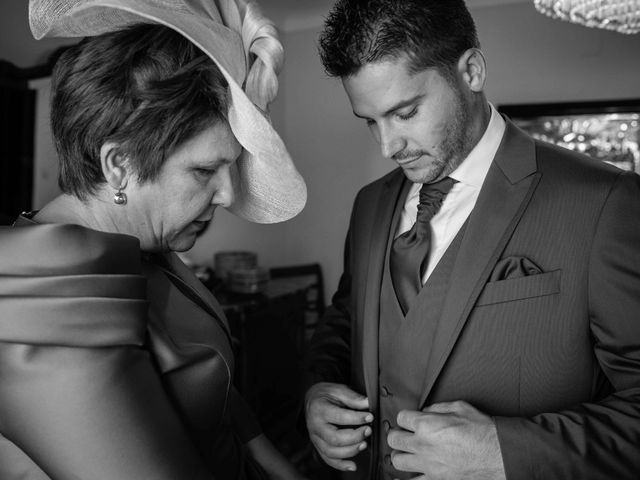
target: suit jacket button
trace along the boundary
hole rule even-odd
[[[387,387],[383,386],[382,386],[380,390],[380,393],[382,397],[386,397],[391,396],[391,392],[389,391]]]

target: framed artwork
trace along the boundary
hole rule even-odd
[[[499,106],[497,110],[506,115],[517,125],[535,138],[562,146],[566,148],[584,153],[596,159],[610,163],[624,169],[640,173],[640,99],[589,102],[506,105]]]

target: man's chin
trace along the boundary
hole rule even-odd
[[[430,183],[434,181],[438,177],[438,173],[431,170],[419,169],[404,168],[403,171],[407,179],[414,183]]]

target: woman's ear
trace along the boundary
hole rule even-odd
[[[463,53],[458,62],[458,69],[461,74],[463,80],[470,90],[477,93],[483,90],[486,79],[487,72],[486,69],[486,62],[484,56],[480,50],[476,48],[470,48]]]
[[[130,166],[128,162],[127,157],[122,154],[118,144],[115,142],[106,142],[101,146],[100,155],[101,166],[104,177],[109,185],[116,190],[125,189],[130,175]]]

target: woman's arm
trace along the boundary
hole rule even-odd
[[[262,468],[272,480],[302,480],[306,479],[295,468],[277,449],[272,443],[262,432],[254,413],[238,391],[234,388],[230,392],[229,406],[232,422],[237,435],[244,443],[250,455]]]
[[[264,434],[260,434],[246,444],[251,455],[256,461],[267,473],[272,480],[306,480],[306,478],[298,472],[291,462],[290,462],[281,454]]]
[[[135,480],[150,478],[156,480],[211,479],[168,401],[147,352],[136,345],[96,348],[0,343],[0,360],[2,380],[0,384],[0,429],[6,438],[17,445],[51,478],[73,478],[111,480]]]

